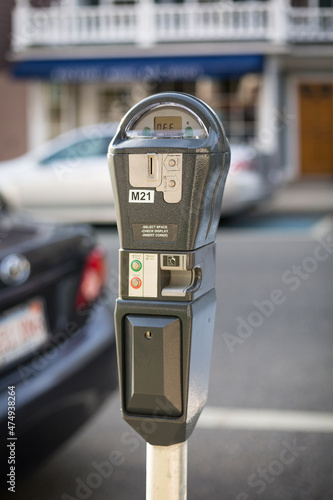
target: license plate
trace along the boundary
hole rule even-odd
[[[0,315],[0,368],[26,355],[42,345],[48,338],[48,332],[44,310],[43,302],[39,298],[11,309]]]

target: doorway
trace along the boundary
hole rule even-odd
[[[310,84],[300,84],[299,89],[300,137],[300,155],[301,171],[302,175],[333,175],[333,85],[328,83],[318,83],[314,84]]]

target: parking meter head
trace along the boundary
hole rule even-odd
[[[125,115],[109,148],[108,157],[117,213],[118,226],[122,247],[130,249],[180,250],[186,251],[195,249],[215,241],[216,231],[219,219],[224,186],[230,163],[230,149],[222,124],[213,110],[200,100],[187,94],[173,93],[162,93],[145,99],[135,106]]]
[[[178,93],[162,93],[145,99],[131,109],[122,120],[108,151],[109,168],[114,192],[121,246],[120,255],[120,287],[115,312],[116,333],[122,416],[149,444],[166,446],[185,441],[191,434],[207,399],[210,361],[216,303],[215,288],[215,238],[220,215],[222,196],[230,161],[230,149],[222,124],[212,109],[195,97]]]

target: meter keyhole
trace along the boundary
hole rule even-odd
[[[147,330],[145,333],[145,338],[149,340],[152,338],[152,332]]]

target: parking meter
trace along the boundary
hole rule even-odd
[[[216,303],[215,290],[215,238],[220,215],[222,196],[230,161],[230,148],[220,121],[211,108],[197,98],[182,93],[161,93],[145,99],[131,109],[122,120],[108,151],[108,160],[115,201],[120,242],[120,284],[115,313],[116,334],[122,416],[151,445],[166,446],[184,442],[189,437],[206,402]]]

